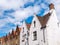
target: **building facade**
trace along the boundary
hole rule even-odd
[[[26,21],[24,21],[22,26],[19,28],[18,25],[15,31],[13,29],[12,32],[5,36],[1,38],[0,39],[0,45],[60,45],[60,39],[59,41],[60,36],[59,32],[60,34],[60,29],[59,22],[57,18],[55,9],[53,4],[51,3],[49,6],[49,12],[43,16],[37,16],[35,13],[33,16],[32,22],[30,24],[25,22]]]
[[[51,3],[49,7],[50,8],[49,12],[45,15],[43,17],[34,15],[33,21],[32,21],[30,29],[29,43],[31,45],[60,45],[57,43],[60,43],[59,38],[60,37],[59,32],[59,24],[58,26],[59,21],[58,21],[54,7],[53,3],[52,5]]]

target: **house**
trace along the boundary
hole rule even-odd
[[[59,22],[57,18],[56,13],[54,6],[55,5],[51,3],[49,6],[49,12],[43,16],[39,16],[35,14],[34,13],[32,21],[29,25],[29,23],[26,23],[26,21],[24,21],[22,26],[19,28],[17,25],[15,32],[13,29],[12,32],[5,36],[1,38],[0,39],[0,45],[60,45],[60,27]]]
[[[29,45],[29,39],[28,41],[29,36],[29,32],[30,24],[27,24],[24,20],[22,27],[21,26],[20,38],[20,45]]]
[[[29,40],[29,45],[58,45],[59,39],[59,35],[60,37],[59,32],[59,28],[58,24],[59,22],[57,18],[55,9],[53,4],[51,3],[49,6],[49,10],[50,8],[49,12],[42,17],[40,16],[34,15],[34,17],[32,21],[29,33],[30,33]]]
[[[5,36],[1,37],[0,41],[0,45],[20,45],[20,35],[21,27],[20,29],[17,25],[15,32],[13,29],[11,33],[9,33]]]

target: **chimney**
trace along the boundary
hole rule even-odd
[[[54,9],[54,4],[52,2],[49,6],[50,11],[52,9]]]

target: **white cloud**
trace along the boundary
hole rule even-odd
[[[10,22],[15,24],[19,24],[17,23],[21,24],[19,22],[24,19],[31,15],[33,15],[34,11],[35,13],[39,13],[37,12],[41,9],[40,8],[38,5],[30,6],[26,8],[22,8],[22,9],[19,7],[24,6],[24,4],[28,3],[29,2],[34,2],[34,0],[1,0],[0,3],[0,16],[4,15],[3,14],[3,12],[4,10],[15,9],[15,12],[11,14],[14,18],[15,16],[15,19],[13,19],[9,17],[6,18],[1,20],[0,23],[3,22],[0,26],[0,27],[5,25],[6,23]]]
[[[40,7],[41,5],[41,8],[46,9],[48,10],[48,6],[44,3],[41,3]]]
[[[9,22],[7,19],[8,18],[0,20],[0,28],[4,26],[5,24]]]
[[[17,9],[24,5],[25,3],[30,2],[34,2],[34,0],[1,0],[0,3],[0,7],[4,9],[12,9],[10,8],[14,9]]]
[[[35,4],[33,5],[35,6],[30,6],[26,8],[19,8],[21,7],[25,6],[23,5],[29,2],[34,2],[34,0],[1,0],[0,3],[0,16],[3,15],[3,11],[5,10],[14,9],[15,11],[15,12],[10,14],[14,17],[16,18],[14,19],[13,19],[9,17],[6,18],[2,20],[0,20],[0,28],[6,24],[6,23],[10,22],[16,24],[14,25],[18,24],[22,24],[20,21],[27,18],[29,16],[33,15],[35,12],[37,14],[41,9],[42,8],[47,9],[45,12],[49,11],[48,10],[48,8],[46,4],[44,3],[40,3],[41,1],[42,0],[38,0],[40,1]],[[54,3],[56,10],[58,18],[60,19],[60,10],[59,12],[60,8],[60,0],[56,1],[57,0],[45,0],[46,3]],[[40,4],[41,5],[37,5],[39,2]],[[2,23],[2,24],[1,25],[1,23]]]
[[[60,0],[46,0],[46,2],[51,3],[53,3],[55,7],[57,14],[58,19],[60,20]]]
[[[25,8],[22,10],[18,10],[12,14],[15,18],[16,20],[20,20],[25,19],[29,16],[33,15],[34,13],[38,13],[40,10],[40,6],[36,5],[34,6],[30,6],[26,8]]]

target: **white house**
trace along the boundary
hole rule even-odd
[[[52,3],[49,5],[49,9],[50,9],[48,13],[43,16],[43,17],[35,15],[34,16],[32,20],[31,24],[26,24],[24,21],[20,35],[20,45],[60,45],[60,39],[59,41],[60,36],[59,32],[60,34],[60,30],[58,29],[60,29],[59,24],[59,22],[57,18],[55,8],[54,10],[54,5]],[[24,33],[23,34],[23,32],[24,32]]]
[[[43,44],[42,40],[43,42],[43,34],[41,29],[40,31],[41,25],[36,15],[34,15],[34,17],[32,21],[29,33],[30,33],[29,40],[29,45],[42,45]]]
[[[30,24],[26,24],[26,22],[24,21],[22,26],[21,27],[20,38],[20,45],[29,45],[29,41],[28,43],[29,39],[28,41],[29,36],[28,38],[29,34],[29,32]]]
[[[29,41],[29,45],[58,45],[59,42],[60,44],[59,39],[60,35],[59,34],[59,29],[58,22],[59,24],[56,14],[54,7],[53,3],[52,5],[51,3],[49,7],[50,9],[50,11],[45,15],[43,17],[34,15],[34,16],[33,20],[31,24],[30,31]]]
[[[47,37],[48,45],[60,45],[60,44],[57,43],[60,43],[59,40],[60,35],[59,32],[60,31],[59,28],[60,28],[58,24],[59,23],[57,18],[55,8],[54,10],[54,5],[52,4],[51,3],[50,8],[53,8],[51,9],[50,9],[49,13],[52,15],[50,16],[48,21],[46,25],[47,26],[45,30],[47,30]]]

